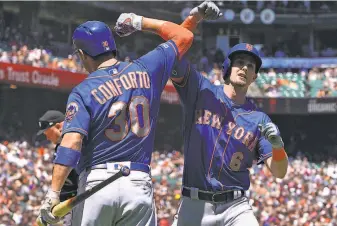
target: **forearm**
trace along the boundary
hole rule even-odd
[[[200,15],[196,14],[197,15],[189,16],[188,16],[180,26],[181,26],[187,29],[192,32],[195,30],[199,22],[203,19]],[[178,84],[182,83],[184,79],[184,76],[180,77],[171,77],[171,80]]]
[[[142,30],[152,32],[162,37],[165,41],[172,40],[176,45],[178,49],[179,54],[179,58],[180,57],[185,54],[192,44],[193,40],[193,33],[190,31],[174,23],[166,21],[148,18],[143,17],[142,22]]]
[[[287,172],[288,166],[288,158],[284,148],[280,148],[282,149],[274,149],[273,148],[272,157],[268,159],[268,165],[270,170],[273,175],[274,176],[278,178],[284,178]]]
[[[188,16],[180,26],[181,26],[185,28],[192,32],[195,30],[198,24],[203,18],[199,15],[195,15],[191,16]]]
[[[164,23],[168,22],[166,21],[160,20],[149,18],[143,17],[142,20],[142,30],[145,31],[151,32],[159,35],[159,32]]]
[[[72,170],[76,165],[79,158],[80,152],[82,147],[82,143],[83,135],[76,133],[67,133],[63,138],[60,145],[58,149],[57,156],[54,161],[54,165],[52,179],[51,189],[54,191],[60,191],[64,184],[66,179]]]
[[[65,182],[65,181],[72,169],[72,168],[68,166],[58,165],[60,164],[55,164],[53,170],[52,181],[51,185],[51,189],[54,191],[61,191],[62,188]]]

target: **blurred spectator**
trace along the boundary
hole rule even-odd
[[[7,52],[5,51],[3,52],[2,53],[2,54],[0,58],[0,60],[1,62],[10,63],[10,59]]]
[[[279,47],[275,53],[275,57],[280,57],[278,58],[286,57],[286,53],[280,48]]]
[[[209,65],[210,65],[208,57],[208,52],[205,48],[203,51],[203,55],[200,60],[199,63],[200,69],[201,71],[205,71],[207,74],[210,70]]]
[[[223,82],[223,74],[222,70],[219,65],[220,64],[214,63],[213,64],[213,68],[210,72],[208,77],[211,82],[216,85],[221,85]]]
[[[281,95],[281,94],[278,90],[277,82],[275,80],[273,81],[272,81],[271,85],[266,85],[264,92],[265,92],[265,96],[270,97],[280,97]]]

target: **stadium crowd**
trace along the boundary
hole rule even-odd
[[[273,178],[267,170],[262,165],[251,167],[251,187],[248,193],[251,205],[262,226],[337,226],[337,161],[331,161],[315,163],[308,161],[302,154],[290,159],[287,177],[282,180]],[[26,142],[11,142],[5,141],[0,144],[0,198],[0,226],[28,226],[34,224],[40,205],[51,179],[52,157],[53,147],[49,145],[37,147],[31,146]],[[179,203],[183,166],[183,156],[180,151],[162,152],[153,152],[152,171],[159,226],[170,226]]]
[[[337,68],[314,68],[310,70],[300,69],[295,73],[291,71],[274,69],[270,68],[269,70],[262,70],[259,75],[249,94],[250,96],[285,97],[302,97],[309,96],[314,97],[337,96]],[[12,45],[10,51],[2,51],[0,57],[0,62],[18,64],[27,64],[36,67],[45,67],[54,69],[85,73],[84,69],[79,62],[76,55],[70,55],[66,58],[56,57],[52,55],[50,51],[40,48],[28,49],[27,45],[20,46]],[[205,55],[202,55],[195,65],[201,72],[204,76],[211,80],[214,84],[218,85],[223,83],[221,65],[223,61],[224,57],[221,51],[214,51],[208,54],[207,51],[204,51]],[[136,53],[129,53],[126,48],[122,48],[121,55],[125,61],[131,61],[137,57]]]
[[[64,70],[75,72],[86,73],[84,69],[79,62],[78,56],[69,54],[65,57],[55,56],[53,46],[51,43],[54,39],[60,40],[65,35],[62,32],[57,35],[50,30],[46,30],[38,34],[26,32],[19,20],[14,20],[10,25],[0,20],[4,25],[0,31],[0,62],[19,64],[27,64],[36,67],[45,67],[53,69]],[[337,67],[331,67],[329,68],[313,68],[310,70],[298,68],[297,70],[289,69],[265,69],[261,71],[256,81],[248,92],[250,96],[260,97],[264,96],[271,97],[314,97],[337,96]],[[221,65],[225,57],[223,53],[215,48],[204,50],[194,48],[189,54],[191,60],[197,69],[201,71],[204,76],[208,78],[215,84],[219,84],[223,83]],[[130,42],[119,40],[118,56],[120,60],[131,61],[143,54],[148,50],[154,47],[150,37],[142,38],[144,48],[135,52],[135,47]],[[289,42],[283,42],[271,47],[265,46],[261,48],[260,52],[261,56],[284,57],[291,56],[296,53],[289,52],[289,49],[293,50],[297,48],[289,47]],[[336,56],[337,53],[328,48],[321,51],[318,56]],[[246,1],[241,1],[242,4]],[[272,4],[272,1],[267,4]],[[72,52],[69,49],[68,53]]]

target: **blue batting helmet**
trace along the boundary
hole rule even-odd
[[[262,61],[259,54],[257,49],[252,45],[247,43],[240,43],[231,48],[227,55],[227,56],[223,64],[224,79],[228,76],[230,75],[231,67],[231,61],[234,55],[240,53],[245,53],[250,55],[255,59],[256,65],[256,71],[255,71],[257,74],[262,64]]]
[[[74,32],[72,37],[74,46],[75,46],[76,50],[80,49],[89,55],[93,57],[107,52],[116,51],[116,46],[113,35],[110,28],[105,23],[98,21],[87,21],[76,28]]]

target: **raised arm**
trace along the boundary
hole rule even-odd
[[[116,25],[114,29],[117,34],[122,37],[129,35],[137,30],[146,31],[154,33],[162,37],[165,41],[172,40],[176,45],[178,49],[179,57],[180,58],[185,54],[192,44],[194,36],[192,32],[174,23],[166,21],[149,18],[144,17],[131,13],[122,13],[118,19]]]
[[[194,8],[190,11],[190,14],[184,21],[180,26],[181,26],[187,29],[192,32],[195,30],[199,23],[203,20],[215,20],[219,18],[222,14],[220,10],[216,5],[216,4],[212,2],[207,0],[202,3],[198,6]],[[179,63],[176,68],[177,73],[171,76],[171,80],[175,82],[177,84],[182,84],[185,78],[186,73],[189,71],[188,66],[189,64],[186,59],[182,59]]]
[[[194,8],[190,11],[190,14],[184,21],[180,26],[181,26],[193,32],[196,28],[199,22],[203,20],[216,20],[223,15],[220,10],[216,5],[216,4],[211,1],[206,0],[198,6]]]

